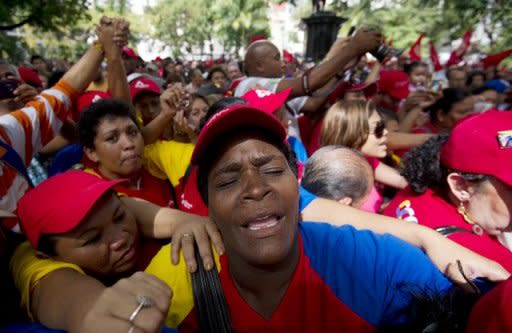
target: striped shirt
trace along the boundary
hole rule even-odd
[[[31,160],[35,154],[58,134],[63,123],[72,108],[72,101],[77,93],[67,82],[61,80],[52,88],[44,91],[34,100],[27,103],[25,107],[0,117],[0,139],[12,147],[20,156],[25,166],[29,165]],[[30,187],[24,177],[9,165],[0,161],[0,209],[15,213],[17,202]],[[7,226],[16,230],[18,227],[14,222]]]

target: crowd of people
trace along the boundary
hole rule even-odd
[[[512,299],[512,121],[512,72],[496,62],[470,65],[462,62],[435,72],[430,64],[393,53],[372,61],[371,56],[384,40],[377,30],[360,28],[350,37],[337,39],[322,61],[310,67],[265,39],[251,42],[241,60],[189,61],[159,57],[147,63],[128,45],[129,23],[123,19],[103,17],[95,28],[96,40],[77,62],[49,61],[36,54],[18,67],[6,60],[0,60],[0,279],[1,283],[0,332],[339,332],[510,332],[512,327],[508,309]]]

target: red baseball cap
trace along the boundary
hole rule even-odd
[[[35,69],[28,67],[18,67],[18,72],[20,77],[25,83],[38,87],[42,87],[43,85],[38,73]]]
[[[19,201],[17,212],[23,230],[33,248],[37,248],[40,237],[44,234],[58,234],[70,231],[80,224],[94,205],[107,191],[125,180],[118,180],[108,181],[91,174],[81,171],[70,171],[51,177],[26,193]]]
[[[361,91],[364,93],[365,97],[369,99],[370,98],[372,97],[377,93],[378,89],[377,83],[373,82],[368,84],[364,83],[347,83],[345,88],[345,92],[356,92]]]
[[[268,113],[272,114],[277,111],[282,107],[287,100],[292,90],[293,89],[289,88],[277,93],[262,89],[254,89],[250,90],[240,97],[245,100],[250,106]]]
[[[127,57],[138,59],[138,56],[135,51],[131,48],[125,46],[122,50],[122,54]]]
[[[407,74],[402,71],[392,70],[380,71],[379,86],[380,91],[389,95],[398,100],[402,100],[406,98],[409,94],[409,78]]]
[[[81,112],[87,107],[92,104],[102,99],[111,99],[112,97],[111,95],[105,92],[97,90],[91,90],[85,92],[79,96],[77,100],[75,105],[75,109],[73,113],[73,119],[77,122]]]
[[[201,156],[219,136],[231,130],[245,127],[259,128],[276,135],[283,142],[286,138],[287,134],[285,129],[277,118],[272,114],[250,105],[242,104],[235,104],[227,107],[211,117],[206,123],[201,130],[191,158],[191,165],[197,165]]]
[[[152,79],[146,76],[140,76],[129,83],[131,98],[132,96],[132,102],[136,97],[136,96],[143,92],[149,92],[157,95],[161,95],[161,89],[159,85]]]
[[[509,186],[512,186],[512,113],[500,111],[488,111],[465,118],[453,128],[447,141],[443,146],[441,150],[441,164],[448,168],[463,172],[493,176]]]

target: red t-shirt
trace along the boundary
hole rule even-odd
[[[424,194],[416,195],[409,189],[405,189],[397,194],[383,212],[384,215],[427,226],[433,229],[441,227],[457,227],[466,231],[458,232],[449,235],[450,239],[471,250],[499,263],[507,270],[512,271],[512,252],[499,243],[496,238],[485,233],[482,235],[477,235],[472,232],[472,225],[465,222],[463,218],[457,211],[457,208],[429,189]]]
[[[512,304],[512,278],[502,283],[480,299],[473,308],[467,326],[467,333],[487,333],[512,332],[512,318],[511,314]]]

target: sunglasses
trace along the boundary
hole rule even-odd
[[[386,129],[386,125],[384,121],[385,120],[380,120],[380,121],[376,123],[375,128],[373,132],[376,138],[381,139],[384,134],[384,130]]]

